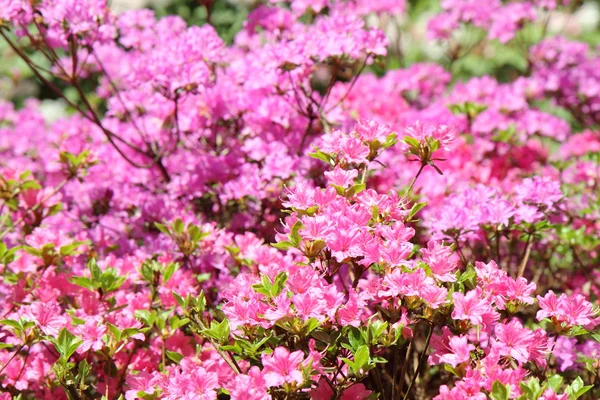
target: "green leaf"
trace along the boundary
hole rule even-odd
[[[288,241],[286,241],[282,242],[272,243],[271,246],[284,251],[294,247],[294,244]]]
[[[165,353],[168,358],[177,364],[185,357],[180,353],[173,351],[166,350],[166,352]]]
[[[494,400],[507,400],[509,399],[510,389],[499,381],[495,381],[492,386],[492,391],[490,395],[491,399]]]
[[[303,334],[306,335],[310,335],[311,332],[318,328],[321,324],[321,323],[318,319],[314,318],[309,318],[304,325],[303,330]]]
[[[58,338],[50,338],[50,340],[53,344],[57,351],[61,354],[61,358],[66,361],[70,358],[77,349],[83,342],[65,328],[60,331]]]
[[[411,221],[414,216],[423,208],[428,204],[425,202],[422,202],[414,204],[409,213],[407,219],[409,221]]]
[[[172,276],[178,269],[179,268],[179,264],[174,262],[168,263],[163,273],[163,284],[169,281],[169,280]]]
[[[356,327],[352,327],[348,333],[348,340],[352,351],[355,352],[363,345],[365,344],[364,341],[361,331],[357,328]]]
[[[294,224],[291,229],[291,232],[289,236],[290,241],[295,247],[299,247],[301,242],[302,238],[299,233],[299,232],[303,227],[303,223],[299,220],[294,223]]]
[[[0,320],[0,325],[2,325],[9,326],[13,328],[16,335],[19,336],[23,329],[23,327],[20,321],[9,319],[3,319],[5,320]]]
[[[181,219],[177,218],[173,223],[173,229],[176,234],[181,235],[183,232],[185,226],[184,225]]]
[[[183,297],[178,294],[174,291],[172,291],[172,295],[180,307],[181,307],[185,309],[185,303],[186,303]]]
[[[271,297],[275,297],[279,295],[282,291],[288,278],[287,273],[283,272],[281,272],[276,276],[272,287],[270,291]]]
[[[213,321],[211,323],[211,328],[202,330],[202,333],[211,338],[216,339],[219,343],[224,344],[228,343],[230,330],[228,321],[229,320],[225,319],[221,322]]]
[[[161,232],[165,234],[170,235],[170,232],[168,228],[163,224],[156,222],[154,224],[157,229]]]
[[[578,376],[566,389],[565,391],[569,396],[569,400],[576,400],[588,391],[594,387],[591,385],[585,386],[582,378]]]
[[[403,140],[406,143],[410,146],[414,148],[418,148],[420,143],[419,142],[418,140],[410,136],[405,136]]]
[[[59,252],[61,256],[68,256],[73,254],[77,248],[81,246],[84,243],[80,242],[76,242],[60,247]]]
[[[532,378],[524,382],[521,382],[520,385],[521,391],[527,400],[536,400],[542,395],[543,391],[538,378]]]
[[[94,282],[99,282],[101,278],[102,272],[97,264],[96,260],[92,258],[88,263],[88,267],[90,271],[91,277]]]
[[[361,369],[363,369],[369,362],[370,358],[369,349],[367,345],[361,345],[358,349],[354,355],[354,364],[355,374],[359,374]]]
[[[572,337],[575,336],[579,336],[584,335],[589,333],[590,332],[581,326],[573,326],[569,331],[567,335]]]
[[[106,323],[106,325],[112,336],[114,337],[115,341],[119,342],[121,339],[121,330],[117,327],[114,325],[110,323]]]
[[[331,156],[317,149],[317,151],[313,153],[311,153],[308,155],[312,158],[318,159],[327,163],[327,164],[331,164]]]
[[[93,291],[97,289],[97,284],[92,281],[91,279],[84,277],[73,276],[72,278],[71,276],[70,282],[81,287],[88,289],[88,290]],[[98,285],[101,284],[98,281]]]
[[[559,393],[560,390],[562,385],[563,379],[564,378],[560,375],[556,374],[548,378],[547,382],[549,386],[555,393]]]

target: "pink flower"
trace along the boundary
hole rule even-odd
[[[277,347],[271,355],[263,354],[262,359],[265,374],[264,376],[266,387],[270,387],[279,386],[287,382],[288,383],[294,382],[299,383],[303,383],[303,377],[302,373],[298,368],[304,358],[304,353],[301,351],[296,351],[291,353],[284,347]]]
[[[36,302],[26,307],[22,312],[24,317],[35,322],[39,326],[43,333],[49,336],[57,337],[61,329],[67,326],[67,319],[61,315],[62,311],[60,307],[56,301],[51,301],[49,302]]]
[[[481,298],[481,289],[470,290],[466,295],[459,292],[452,293],[452,297],[454,304],[454,309],[451,315],[453,319],[464,320],[469,320],[474,325],[479,325],[483,323],[483,316],[491,310],[489,303],[484,299]]]
[[[560,395],[556,394],[553,390],[554,389],[547,389],[539,399],[540,400],[567,400],[569,399],[569,395],[568,393],[564,393]]]
[[[142,371],[136,375],[128,375],[126,380],[128,388],[131,389],[126,391],[125,396],[126,400],[135,400],[139,398],[137,394],[141,391],[142,392],[150,395],[155,392],[156,379],[154,375],[144,371]]]
[[[384,143],[391,132],[389,127],[381,125],[375,121],[366,119],[361,119],[355,126],[355,130],[361,139],[366,142],[370,142],[377,141],[380,143]]]
[[[541,309],[537,314],[537,319],[541,320],[545,318],[553,318],[565,328],[580,325],[588,329],[592,329],[600,324],[600,317],[598,317],[598,311],[590,302],[586,300],[584,296],[579,294],[572,296],[568,296],[563,293],[558,298],[553,291],[549,291],[544,297],[537,296],[539,306]]]
[[[324,174],[328,180],[329,183],[333,185],[339,186],[343,188],[348,188],[354,184],[354,180],[358,175],[358,171],[353,169],[351,170],[344,170],[337,165],[333,171],[325,172]]]
[[[77,350],[78,353],[82,354],[89,350],[97,351],[101,349],[104,345],[102,337],[107,331],[106,326],[98,323],[95,319],[88,319],[83,325],[78,326],[75,330],[76,334],[82,337],[83,342]]]
[[[366,388],[363,384],[358,383],[358,384],[353,385],[342,392],[341,400],[362,400],[367,398],[372,392]]]
[[[426,276],[424,269],[418,269],[411,273],[404,273],[400,268],[396,268],[389,274],[384,277],[383,282],[385,289],[379,292],[379,296],[385,297],[406,296],[418,296],[423,288],[427,285],[434,285],[434,282],[432,278]]]
[[[168,377],[166,382],[158,385],[163,387],[164,400],[176,400],[180,399],[193,400],[213,400],[217,398],[216,388],[219,389],[219,375],[215,372],[210,372],[201,367],[193,367],[192,369],[184,371],[176,370]]]
[[[447,125],[429,126],[418,121],[414,124],[405,128],[405,133],[418,141],[424,143],[431,140],[439,142],[439,148],[441,148],[448,151],[450,143],[454,141],[455,138],[453,128],[448,127]]]
[[[495,334],[497,341],[493,347],[501,355],[506,356],[510,356],[520,363],[526,363],[529,359],[530,355],[529,348],[531,345],[534,338],[534,334],[531,330],[522,327],[521,323],[516,320],[514,320],[507,324],[497,324],[495,330]]]
[[[360,164],[365,163],[369,163],[367,158],[370,152],[369,147],[364,144],[359,138],[350,137],[345,139],[342,143],[340,147],[340,152],[339,156],[343,159],[350,163]]]
[[[439,360],[440,362],[449,364],[454,367],[470,360],[470,352],[475,350],[475,346],[469,343],[466,336],[454,336],[449,339],[447,347],[449,352],[440,356]]]
[[[331,252],[338,262],[342,262],[347,258],[357,257],[363,254],[360,248],[358,238],[358,230],[335,230],[325,241]]]
[[[271,398],[268,394],[262,371],[258,367],[254,366],[245,374],[238,374],[233,381],[226,385],[232,400],[267,400]]]
[[[419,295],[432,309],[436,309],[445,304],[448,303],[447,297],[448,295],[448,290],[443,287],[439,287],[435,285],[426,285],[419,291]]]
[[[433,241],[429,241],[426,248],[422,248],[421,251],[424,262],[428,264],[435,278],[442,282],[454,282],[456,279],[454,272],[457,268],[457,263],[453,256],[450,247],[444,246],[437,242]]]

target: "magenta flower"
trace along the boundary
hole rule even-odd
[[[543,297],[537,295],[538,303],[541,309],[537,314],[537,319],[541,320],[545,318],[552,318],[566,329],[570,327],[579,325],[588,329],[592,329],[600,324],[600,318],[598,315],[598,310],[583,296],[579,294],[572,296],[568,296],[563,293],[558,298],[553,291],[550,291]]]
[[[474,325],[481,325],[483,322],[483,316],[492,310],[488,301],[481,298],[481,289],[470,290],[466,295],[459,292],[452,293],[452,297],[454,304],[454,309],[451,315],[453,319],[463,320],[467,320]]]
[[[469,343],[466,336],[454,336],[449,339],[449,341],[447,346],[448,352],[440,356],[439,360],[441,363],[445,363],[449,364],[454,367],[470,360],[470,352],[475,350],[475,346]]]
[[[384,297],[407,296],[418,296],[423,288],[427,285],[434,285],[433,279],[429,277],[426,277],[424,269],[418,269],[411,273],[402,272],[401,268],[397,268],[392,271],[392,273],[385,276],[383,280],[384,290],[379,291],[378,295]]]
[[[276,347],[272,354],[263,354],[262,359],[265,374],[264,376],[266,387],[270,387],[279,386],[285,383],[290,383],[295,382],[299,384],[303,382],[303,377],[302,372],[298,369],[304,358],[304,353],[301,351],[296,351],[291,353],[284,347]]]
[[[442,282],[454,282],[456,279],[454,272],[457,268],[458,264],[452,254],[450,247],[444,246],[437,242],[433,241],[429,241],[426,248],[422,248],[421,251],[423,257],[423,261],[429,265],[433,274],[434,278]]]
[[[101,349],[104,345],[102,337],[107,331],[106,326],[98,323],[95,319],[89,319],[82,325],[78,326],[74,331],[82,338],[83,342],[76,351],[81,354],[82,354],[90,350],[97,351]]]
[[[529,361],[530,353],[529,349],[535,337],[531,330],[522,327],[521,323],[516,320],[514,320],[507,324],[497,324],[495,330],[495,334],[497,341],[493,346],[496,351],[501,355],[506,356],[510,356],[520,363],[525,363]]]
[[[56,301],[52,301],[48,302],[36,302],[26,307],[22,312],[23,316],[28,319],[35,322],[40,328],[45,335],[57,337],[62,328],[66,327],[67,323],[67,319],[62,315],[62,311],[59,305]]]

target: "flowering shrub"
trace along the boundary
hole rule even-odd
[[[600,295],[600,58],[585,38],[551,31],[553,15],[576,15],[582,2],[445,0],[427,23],[428,42],[445,52],[441,58],[415,63],[396,49],[398,40],[384,24],[402,17],[415,18],[417,5],[396,1],[331,0],[257,1],[229,44],[210,23],[189,26],[180,16],[156,17],[150,9],[114,14],[103,0],[0,0],[0,36],[38,82],[65,106],[65,116],[49,119],[37,99],[0,104],[0,399],[304,399],[567,400],[600,398],[600,313],[597,302]],[[507,53],[518,54],[510,70],[491,68],[479,77],[466,70],[475,53],[487,66]],[[209,17],[213,1],[199,1]]]

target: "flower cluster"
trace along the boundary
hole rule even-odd
[[[200,0],[198,8],[206,23],[197,25],[175,14],[159,18],[149,9],[113,13],[105,0],[0,0],[0,39],[28,72],[13,72],[9,80],[40,89],[40,99],[15,97],[0,103],[0,399],[255,400],[278,399],[574,400],[600,398],[597,382],[600,363],[600,237],[600,90],[599,59],[586,37],[552,35],[550,16],[562,12],[574,18],[581,2],[527,1],[519,2],[443,0],[440,13],[428,20],[428,32],[444,55],[406,47],[406,42],[425,43],[418,31],[422,5],[401,1],[275,0],[255,2],[249,11],[242,5]],[[235,22],[224,32],[225,10],[233,10]]]

